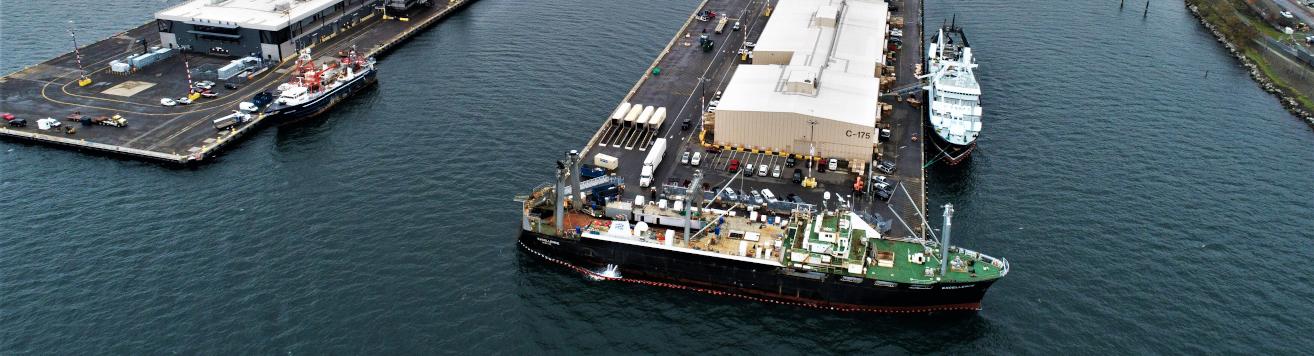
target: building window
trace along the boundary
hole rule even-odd
[[[166,33],[172,33],[173,22],[169,20],[157,20],[157,25],[159,32]]]

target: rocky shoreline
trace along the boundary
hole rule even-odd
[[[1190,11],[1214,36],[1229,52],[1247,68],[1251,76],[1259,85],[1262,89],[1276,96],[1286,110],[1297,117],[1302,119],[1314,129],[1314,115],[1303,108],[1297,100],[1277,86],[1246,56],[1233,44],[1212,24],[1207,21],[1200,13],[1196,5],[1188,4],[1187,7]]]

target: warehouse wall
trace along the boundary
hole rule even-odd
[[[752,64],[757,65],[766,65],[771,64],[788,65],[790,62],[794,52],[792,51],[763,51],[755,50],[753,53],[753,60]]]
[[[776,151],[781,151],[807,155],[809,150],[809,138],[812,128],[808,123],[809,119],[816,121],[815,138],[818,155],[825,157],[866,160],[870,159],[874,145],[874,127],[853,124],[813,117],[797,113],[718,110],[715,117],[714,137],[717,144]]]

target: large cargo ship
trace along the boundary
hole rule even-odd
[[[568,185],[566,171],[572,166],[569,159],[562,163],[559,184],[541,187],[523,199],[522,233],[518,244],[533,253],[596,278],[670,287],[769,302],[846,311],[913,312],[980,310],[983,295],[994,282],[1008,273],[1008,261],[949,245],[952,207],[945,205],[945,225],[939,240],[888,237],[844,205],[828,210],[795,210],[787,215],[739,211],[738,204],[722,210],[701,204],[704,194],[695,193],[671,206],[643,204],[641,194],[638,205],[620,201],[608,201],[601,206],[570,201],[556,191],[589,191],[590,187],[617,183],[615,177],[604,176],[577,184],[581,190]],[[724,195],[725,188],[711,194]]]
[[[277,90],[277,96],[264,111],[267,120],[277,123],[290,122],[315,116],[326,111],[339,102],[376,82],[375,59],[365,58],[353,48],[339,54],[338,60],[320,64],[315,62],[308,49],[303,50],[299,57],[292,80],[279,86]]]
[[[972,51],[962,28],[952,24],[939,29],[934,41],[927,46],[927,66],[930,79],[927,89],[929,106],[928,111],[928,120],[935,134],[933,142],[949,164],[954,165],[966,160],[976,148],[976,140],[982,128],[982,107],[980,101],[981,91],[975,72],[977,65]]]

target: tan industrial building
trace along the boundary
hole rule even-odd
[[[870,160],[877,139],[876,126],[880,119],[878,69],[882,64],[888,9],[887,4],[877,0],[780,0],[753,51],[753,65],[739,65],[726,86],[712,121],[714,144],[854,160]]]

